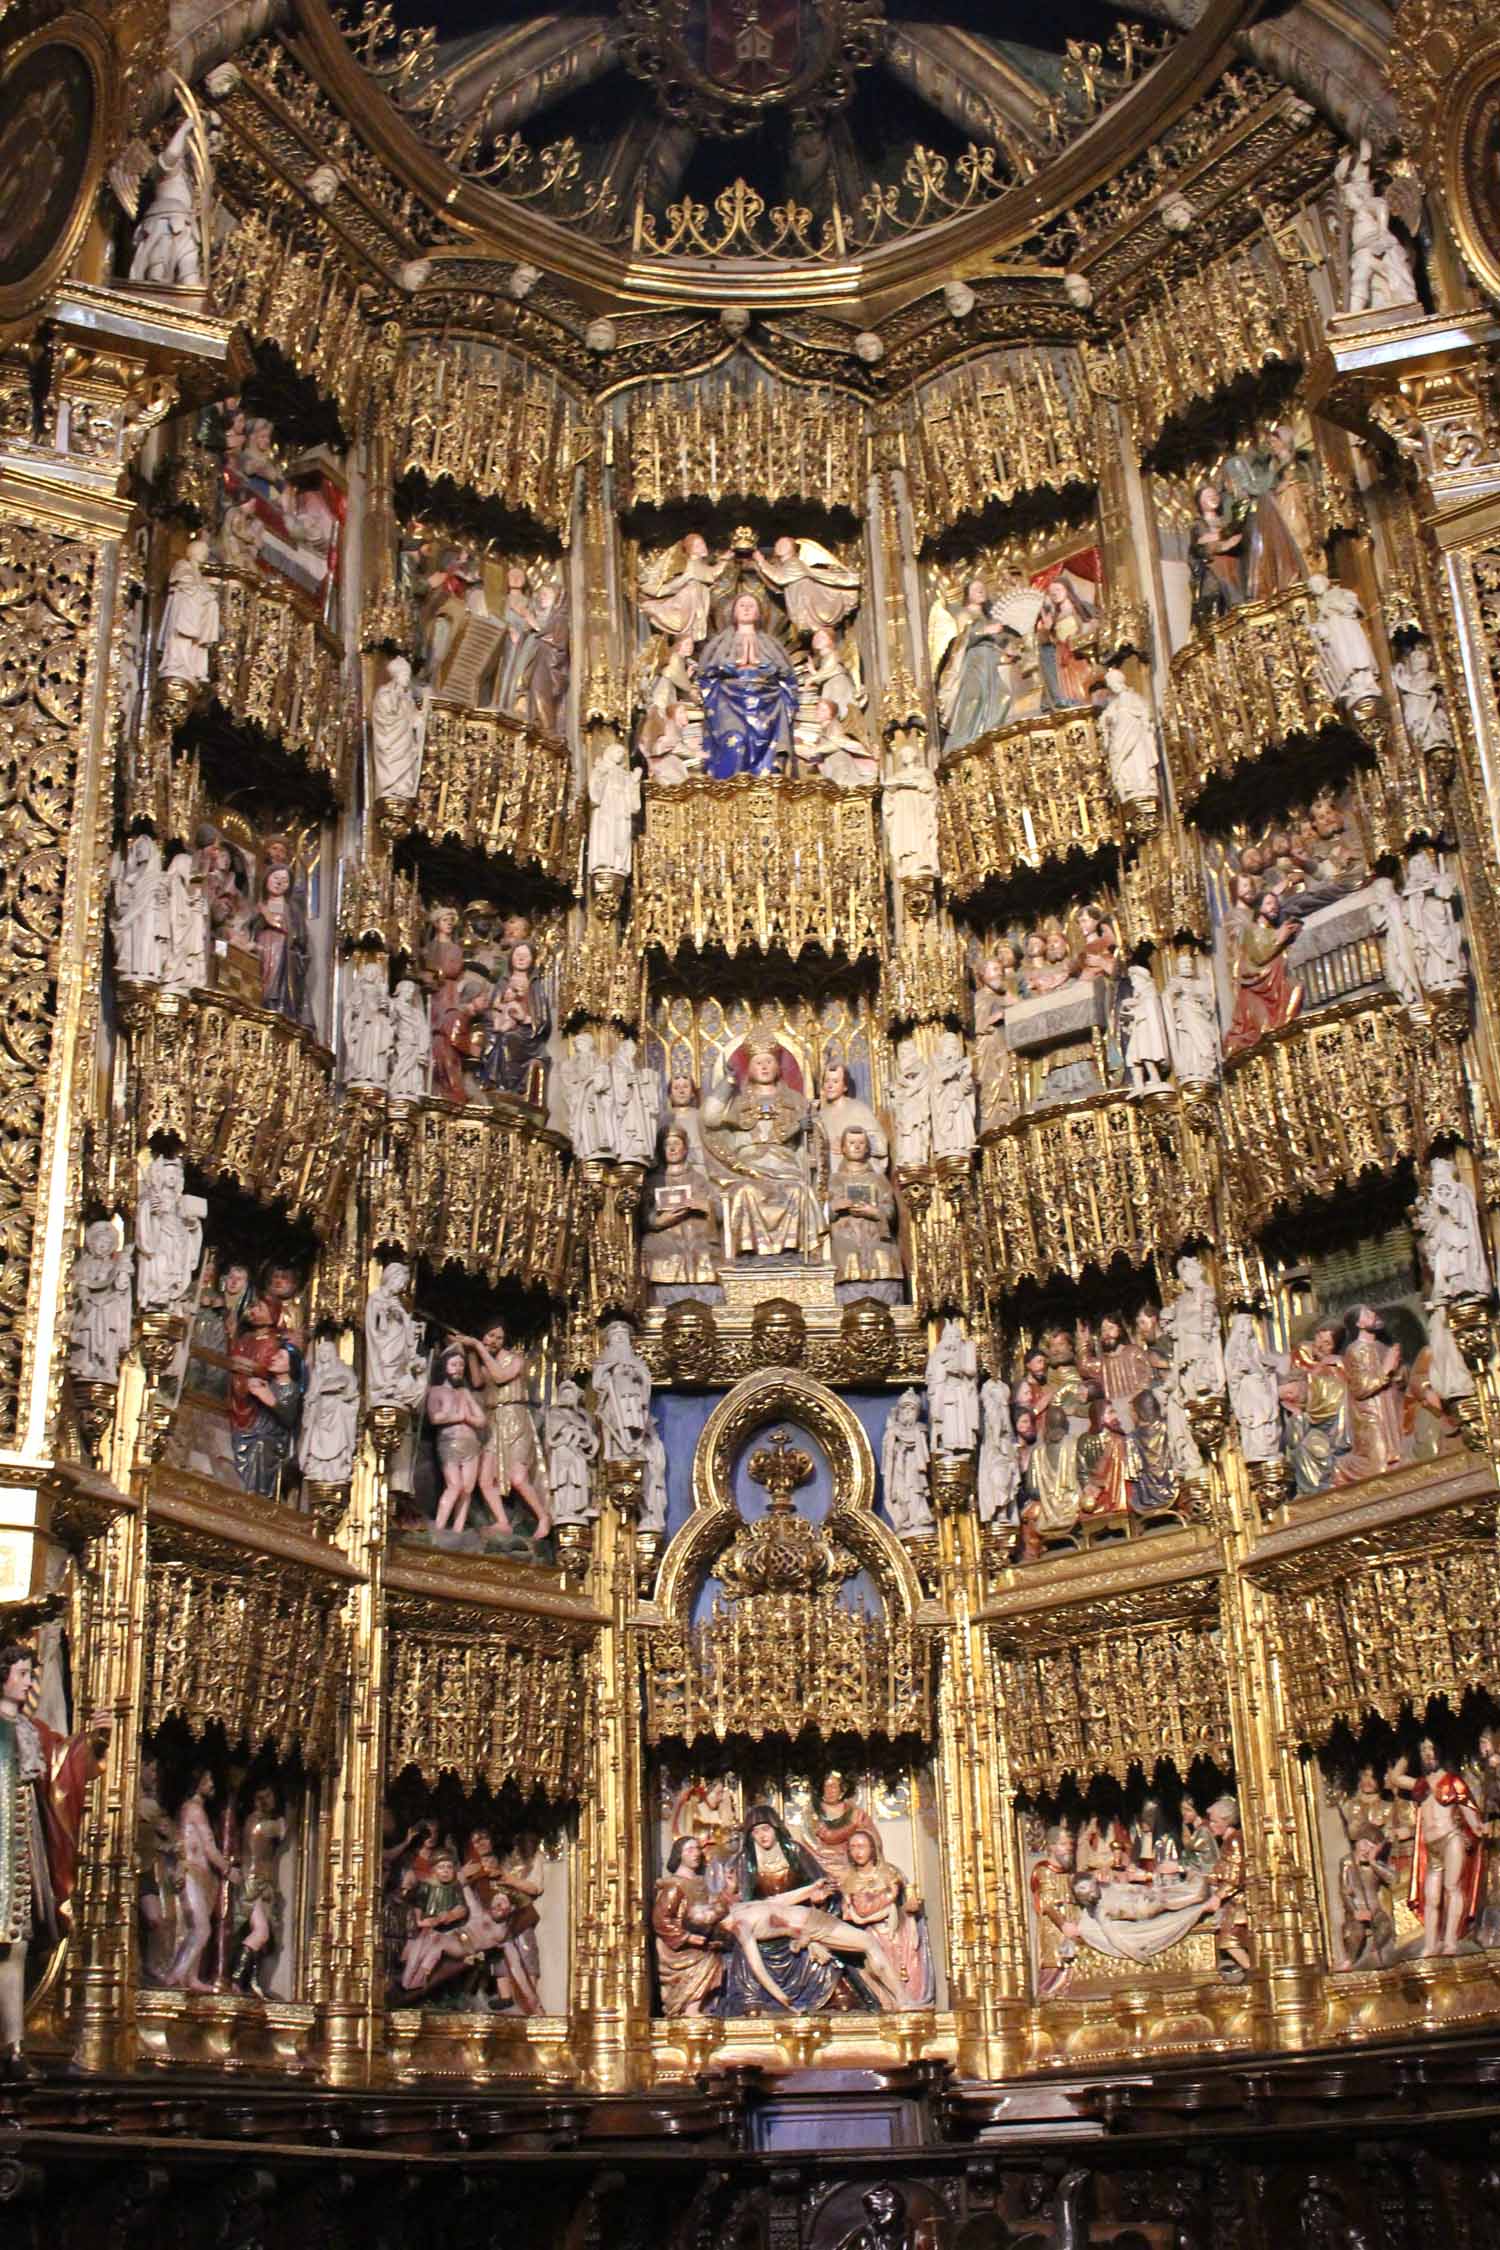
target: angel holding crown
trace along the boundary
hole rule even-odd
[[[860,589],[859,577],[816,541],[784,535],[775,539],[769,559],[758,547],[753,551],[753,563],[765,582],[779,591],[794,629],[809,637],[819,628],[833,629],[842,624],[858,604]]]
[[[639,597],[639,610],[655,628],[676,640],[686,636],[694,648],[705,639],[709,628],[711,591],[730,557],[713,555],[701,533],[692,532],[642,573]]]

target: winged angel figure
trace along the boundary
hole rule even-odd
[[[132,139],[109,168],[109,181],[126,215],[136,221],[128,279],[154,286],[202,288],[208,274],[208,232],[213,176],[210,140],[204,113],[184,80],[173,78],[183,116],[158,154],[139,138]],[[144,214],[137,219],[144,183],[154,174],[156,183]]]

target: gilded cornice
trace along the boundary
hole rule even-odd
[[[313,1519],[251,1493],[241,1493],[190,1472],[160,1466],[152,1474],[149,1501],[150,1547],[152,1562],[189,1562],[224,1575],[271,1575],[290,1581],[325,1581],[332,1594],[364,1581],[365,1572],[315,1530]]]
[[[1324,1501],[1304,1500],[1284,1512],[1286,1519],[1258,1539],[1244,1566],[1247,1577],[1280,1593],[1305,1593],[1339,1582],[1353,1571],[1448,1547],[1485,1544],[1495,1536],[1497,1489],[1491,1468],[1449,1458],[1437,1465],[1423,1464],[1383,1478],[1376,1484],[1330,1495]]]
[[[994,1631],[997,1647],[1037,1649],[1066,1644],[1093,1632],[1216,1613],[1224,1564],[1220,1545],[1206,1527],[1193,1526],[1181,1531],[1157,1532],[1149,1542],[1128,1541],[1046,1563],[1011,1567],[978,1616]]]
[[[1047,167],[973,212],[842,262],[794,261],[775,267],[753,257],[715,260],[710,275],[699,260],[651,260],[590,242],[578,232],[457,175],[422,142],[355,60],[323,0],[295,0],[294,51],[377,153],[414,194],[495,258],[537,264],[566,281],[591,310],[603,312],[641,304],[701,306],[709,283],[715,303],[756,308],[819,306],[873,321],[931,289],[935,275],[988,269],[996,257],[1026,241],[1155,142],[1179,119],[1230,60],[1236,35],[1255,13],[1255,0],[1213,0],[1193,29]]]

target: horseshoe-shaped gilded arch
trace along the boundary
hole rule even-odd
[[[792,1369],[768,1369],[743,1379],[711,1412],[699,1438],[693,1462],[692,1513],[667,1547],[658,1581],[657,1602],[665,1620],[688,1625],[698,1586],[743,1525],[732,1491],[733,1471],[747,1439],[773,1422],[786,1421],[802,1427],[820,1444],[828,1460],[833,1482],[833,1502],[825,1523],[828,1533],[857,1558],[876,1583],[889,1616],[902,1620],[913,1618],[923,1599],[916,1573],[898,1538],[875,1514],[876,1469],[869,1437],[851,1408],[831,1389]]]

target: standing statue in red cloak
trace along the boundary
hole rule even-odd
[[[32,2074],[22,2057],[26,1965],[29,1947],[37,1940],[50,1949],[66,1931],[77,1869],[79,1837],[86,1789],[103,1765],[111,1721],[97,1714],[84,1731],[69,1740],[29,1714],[36,1671],[35,1651],[17,1642],[0,1646],[0,2078],[18,2079]]]

